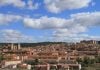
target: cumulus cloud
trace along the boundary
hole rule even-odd
[[[67,23],[66,19],[59,18],[51,17],[50,18],[46,16],[42,16],[44,17],[40,17],[39,19],[30,18],[26,18],[24,19],[24,23],[26,26],[38,29],[50,29],[63,28],[65,23],[66,21]]]
[[[43,16],[39,18],[33,18],[16,15],[6,14],[0,14],[0,24],[4,24],[17,21],[21,21],[19,20],[23,21],[23,24],[28,27],[30,27],[36,29],[70,29],[70,30],[75,32],[76,31],[81,32],[85,32],[85,30],[89,27],[93,26],[97,26],[100,25],[100,12],[90,12],[92,13],[89,12],[85,13],[81,13],[73,14],[70,16],[71,17],[67,19],[65,18],[51,17]]]
[[[38,18],[25,18],[23,21],[26,26],[38,29],[60,29],[63,28],[61,29],[67,28],[72,30],[73,32],[75,30],[81,32],[79,29],[81,28],[82,32],[85,31],[85,30],[87,27],[96,26],[100,24],[100,12],[91,12],[93,13],[87,12],[89,13],[84,13],[72,14],[69,19],[61,18],[53,17],[49,17],[45,16]]]
[[[15,7],[22,8],[32,9],[36,9],[40,6],[39,5],[38,3],[35,3],[31,0],[29,0],[26,2],[22,0],[0,0],[0,6],[4,6],[11,5]]]
[[[38,9],[39,5],[38,3],[33,3],[33,1],[31,0],[29,0],[27,3],[28,8],[31,9]]]
[[[100,25],[100,12],[91,12],[93,13],[87,12],[89,13],[82,13],[72,14],[71,17],[73,19],[74,23],[75,23],[79,24],[83,26],[87,26]]]
[[[58,29],[53,32],[53,35],[56,37],[72,37],[77,35],[77,34],[86,32],[86,28],[81,26],[82,27],[72,28],[67,29],[69,28],[63,29]]]
[[[56,39],[61,41],[61,39],[63,39],[71,41],[76,41],[85,40],[83,39],[88,40],[92,40],[90,39],[96,40],[100,40],[100,36],[94,36],[86,34],[84,33],[88,31],[89,27],[96,26],[100,26],[100,17],[99,19],[100,15],[100,12],[88,13],[90,12],[87,13],[80,13],[71,15],[71,19],[73,20],[73,23],[70,23],[73,25],[71,27],[63,29],[58,29],[54,31],[53,35]]]
[[[87,7],[88,6],[91,1],[92,3],[92,0],[44,0],[44,4],[45,2],[46,7],[50,12],[54,13],[58,13],[64,10],[78,9],[85,7]]]
[[[100,12],[86,12],[88,13],[82,12],[84,13],[80,13],[69,15],[71,16],[67,19],[65,18],[51,17],[43,16],[39,18],[21,17],[23,16],[15,16],[3,14],[1,18],[0,16],[0,24],[3,23],[8,23],[13,21],[13,20],[17,21],[21,20],[26,27],[29,27],[35,29],[50,29],[52,30],[51,34],[52,32],[51,36],[55,38],[57,37],[61,39],[67,39],[65,40],[72,39],[78,40],[85,39],[91,39],[89,38],[93,39],[93,38],[100,39],[99,36],[97,38],[94,36],[90,36],[85,34],[85,32],[87,32],[90,27],[96,26],[100,26]],[[10,16],[9,18],[7,17]]]
[[[11,22],[15,22],[22,19],[22,17],[17,15],[4,14],[0,14],[0,25],[11,23]]]
[[[34,42],[34,39],[29,36],[23,34],[19,31],[10,29],[4,29],[6,30],[1,30],[0,33],[0,42],[14,43],[27,42]]]
[[[38,19],[29,18],[25,18],[24,21],[24,23],[25,25],[34,29],[53,29],[53,30],[52,36],[57,39],[53,39],[55,40],[60,38],[60,40],[63,39],[69,40],[72,39],[71,41],[78,40],[89,39],[93,39],[97,38],[95,39],[100,39],[98,35],[98,37],[96,36],[90,36],[85,34],[85,32],[87,32],[89,28],[89,27],[98,26],[100,25],[100,12],[91,12],[93,13],[88,12],[86,13],[82,13],[72,14],[69,19],[62,18],[52,17],[46,17],[48,16],[38,18]]]
[[[82,40],[100,40],[100,36],[95,36],[84,33],[78,33],[80,34],[74,33],[69,33],[69,31],[65,32],[67,31],[63,31],[63,33],[61,29],[60,31],[62,32],[57,31],[57,33],[54,32],[52,36],[52,40],[56,41],[60,41],[67,42],[65,41],[70,42],[78,42]],[[62,33],[62,34],[61,35],[61,33]]]
[[[6,5],[12,5],[18,7],[24,7],[25,6],[25,2],[24,2],[21,0],[0,0],[0,4],[1,6]]]

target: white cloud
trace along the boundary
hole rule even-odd
[[[86,28],[90,27],[91,26],[96,26],[100,24],[100,12],[95,12],[89,13],[90,12],[86,13],[80,13],[71,15],[69,19],[61,18],[53,17],[49,17],[45,16],[38,18],[25,18],[24,20],[24,24],[29,27],[39,29],[61,29],[62,27],[62,29],[66,28],[67,29],[71,29],[72,31],[76,30],[74,31],[84,32]],[[80,28],[81,30],[82,31],[79,30]]]
[[[46,17],[41,17],[37,19],[29,18],[25,18],[24,20],[24,24],[29,27],[36,29],[53,29],[53,32],[52,36],[57,39],[52,39],[54,40],[58,39],[60,40],[64,39],[65,42],[65,40],[69,40],[73,41],[77,40],[80,41],[78,40],[89,39],[100,39],[99,36],[90,36],[85,34],[89,28],[90,27],[96,26],[100,26],[100,12],[91,12],[93,13],[88,12],[86,13],[80,13],[71,15],[69,19],[62,18],[52,17],[48,17],[44,16]]]
[[[25,35],[20,32],[16,30],[8,29],[4,29],[6,30],[1,30],[0,33],[0,42],[5,42],[12,43],[25,42],[34,42],[34,40],[35,39],[31,38],[31,36],[29,36]]]
[[[29,9],[38,9],[39,5],[38,3],[33,3],[33,1],[31,0],[29,0],[27,3]]]
[[[24,7],[25,6],[25,2],[24,2],[21,0],[0,0],[0,4],[1,6],[6,5],[12,5],[18,7]]]
[[[61,41],[61,39],[67,40],[68,42],[68,40],[71,41],[76,41],[85,40],[83,39],[88,40],[92,40],[90,39],[96,40],[100,40],[100,36],[94,36],[86,34],[84,33],[86,32],[88,32],[86,31],[90,28],[88,27],[96,26],[100,26],[100,12],[88,13],[90,12],[86,13],[80,13],[71,15],[71,19],[73,20],[73,23],[70,23],[73,25],[71,27],[63,29],[58,29],[55,31],[54,31],[53,35],[55,38],[56,39]]]
[[[0,14],[0,25],[5,24],[6,24],[17,21],[21,19],[22,19],[22,17],[17,15],[4,14]]]
[[[30,27],[34,29],[50,29],[54,32],[53,33],[49,35],[53,36],[51,37],[58,38],[67,40],[70,39],[68,40],[72,39],[74,41],[73,39],[77,40],[86,39],[100,39],[99,36],[92,36],[92,35],[90,36],[85,34],[85,32],[87,32],[90,26],[91,27],[96,26],[100,26],[100,12],[90,12],[92,13],[88,12],[87,13],[83,12],[85,13],[81,13],[73,14],[69,17],[71,18],[65,19],[66,18],[51,17],[44,16],[39,18],[36,18],[24,17],[15,15],[11,16],[13,15],[9,15],[3,14],[0,18],[0,24],[3,23],[3,24],[6,23],[12,22],[13,20],[15,21],[19,21],[19,20],[23,21],[23,24],[28,27]],[[55,40],[54,38],[53,40]]]
[[[40,17],[39,19],[30,18],[26,18],[24,19],[24,23],[26,26],[38,29],[53,29],[60,28],[64,28],[64,26],[65,22],[69,22],[64,19],[59,18],[51,17],[50,18],[46,16],[42,16],[44,17]]]
[[[83,26],[89,26],[93,25],[91,26],[96,25],[100,25],[100,12],[91,12],[93,13],[87,12],[89,13],[80,13],[71,15],[72,20],[73,18],[74,23],[79,24]]]
[[[58,13],[64,10],[78,9],[85,7],[87,7],[88,6],[91,1],[92,3],[92,0],[44,0],[44,4],[45,2],[46,7],[50,12],[54,13]]]
[[[0,0],[0,6],[2,6],[13,5],[14,7],[23,8],[32,9],[36,9],[40,6],[39,5],[38,3],[33,3],[33,1],[31,0],[29,0],[26,2],[22,0]]]
[[[67,29],[69,28],[63,29],[58,29],[53,32],[53,35],[56,37],[72,37],[77,35],[77,34],[86,32],[86,28],[84,27],[78,27],[76,28],[71,28]]]
[[[78,42],[82,40],[100,40],[100,36],[96,36],[85,34],[86,33],[80,34],[69,34],[65,33],[67,34],[64,33],[58,36],[57,35],[55,36],[51,36],[54,38],[51,40],[57,41],[70,42]]]

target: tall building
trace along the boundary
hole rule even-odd
[[[12,43],[11,46],[11,50],[20,50],[21,48],[20,44],[19,43],[17,44]]]
[[[97,41],[93,40],[82,40],[84,41],[80,41],[80,43],[91,44],[97,44]]]

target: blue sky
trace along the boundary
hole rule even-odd
[[[0,0],[0,42],[36,42],[53,41],[61,41],[70,42],[74,42],[82,40],[92,40],[90,39],[96,40],[100,40],[100,7],[99,9],[100,4],[100,0]]]

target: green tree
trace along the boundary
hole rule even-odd
[[[91,59],[88,57],[84,57],[83,62],[83,66],[89,66],[91,63]]]
[[[34,62],[35,66],[36,65],[39,63],[39,59],[35,59]]]
[[[4,60],[3,56],[4,55],[0,54],[0,63],[3,59]]]
[[[81,64],[82,63],[82,59],[81,58],[77,58],[76,61]]]
[[[96,57],[95,61],[97,62],[95,63],[100,63],[100,56],[99,56],[97,57]]]

